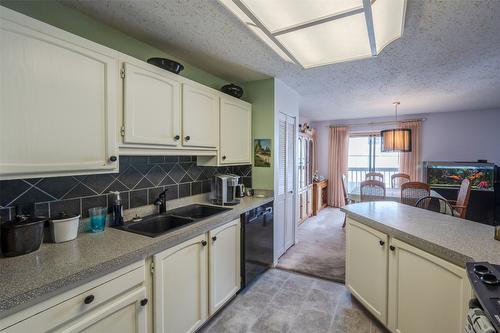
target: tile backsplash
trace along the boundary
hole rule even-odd
[[[104,174],[10,180],[0,181],[0,217],[1,221],[9,220],[14,214],[14,205],[35,202],[36,215],[49,216],[54,216],[61,212],[80,214],[84,217],[88,216],[88,208],[99,206],[112,206],[113,196],[109,191],[120,191],[124,209],[133,208],[150,204],[154,202],[160,192],[167,188],[167,200],[177,199],[210,191],[211,178],[216,172],[227,173],[233,173],[241,176],[241,182],[247,186],[251,186],[251,165],[224,167],[212,167],[196,166],[196,156],[120,156],[120,172],[115,174]]]

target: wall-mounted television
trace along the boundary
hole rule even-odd
[[[424,178],[429,185],[434,188],[458,188],[463,180],[463,179],[468,178],[471,184],[472,190],[492,191],[494,190],[495,172],[495,164],[491,163],[448,162],[424,162]]]

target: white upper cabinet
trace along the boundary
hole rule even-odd
[[[123,66],[125,76],[124,81],[124,143],[171,146],[175,147],[179,145],[181,132],[180,130],[181,116],[180,93],[180,82],[174,78],[172,74],[148,64],[138,65],[125,62]]]
[[[251,104],[232,98],[220,97],[220,143],[219,160],[220,164],[251,164],[251,126],[252,124],[251,111],[252,113]]]
[[[213,91],[201,85],[190,83],[184,83],[182,90],[182,129],[183,139],[182,141],[184,146],[195,147],[217,148],[219,140],[219,96]]]
[[[0,79],[0,179],[41,176],[112,172],[118,171],[116,136],[117,85],[119,78],[117,53],[112,50],[2,7],[0,14],[1,18]]]

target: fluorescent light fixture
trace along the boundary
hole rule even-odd
[[[260,38],[286,61],[294,62],[306,68],[376,56],[391,42],[401,37],[403,31],[406,6],[406,0],[253,0],[218,0],[243,22]]]

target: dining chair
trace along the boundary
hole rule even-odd
[[[430,196],[426,196],[419,199],[416,204],[416,207],[428,210],[447,215],[454,215],[452,206],[451,206],[450,202],[445,199],[438,197]]]
[[[376,180],[382,182],[384,182],[384,177],[382,173],[376,172],[367,172],[365,176],[365,180]]]
[[[366,180],[360,183],[360,197],[362,202],[371,201],[381,201],[385,200],[386,192],[385,184],[381,181],[375,180]]]
[[[342,185],[343,193],[345,200],[345,205],[352,204],[350,203],[355,203],[355,201],[349,198],[347,190],[347,182],[346,177],[343,173],[342,178]],[[344,228],[346,224],[347,215],[345,214],[344,222],[343,223],[342,228]]]
[[[396,173],[391,176],[391,187],[394,188],[400,188],[402,184],[410,181],[410,177],[408,174],[402,173]]]
[[[419,199],[424,198],[422,197],[430,196],[430,188],[428,184],[420,182],[406,182],[401,185],[401,203],[413,206],[415,206]]]
[[[468,179],[464,179],[462,182],[458,193],[457,200],[450,200],[451,204],[451,205],[455,211],[455,216],[465,219],[467,211],[467,209],[470,197],[471,187],[470,182]]]

